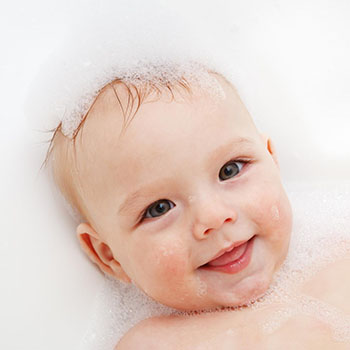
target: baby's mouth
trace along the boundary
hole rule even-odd
[[[239,261],[245,254],[247,250],[248,246],[250,246],[255,236],[254,236],[249,239],[250,240],[236,242],[229,247],[221,251],[212,259],[208,262],[199,268],[212,267],[222,267],[229,264],[232,264]]]

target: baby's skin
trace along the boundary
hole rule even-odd
[[[111,87],[104,89],[91,108],[83,126],[77,136],[75,144],[58,132],[55,139],[54,166],[56,180],[65,194],[84,216],[84,220],[77,228],[78,239],[87,255],[106,273],[127,283],[132,282],[153,299],[168,306],[184,311],[209,309],[241,305],[257,299],[265,293],[287,255],[292,225],[292,211],[280,178],[278,162],[272,140],[258,130],[234,88],[220,75],[213,74],[222,88],[225,97],[215,96],[200,88],[194,88],[191,93],[174,90],[174,100],[166,92],[158,99],[152,99],[152,93],[142,104],[130,124],[124,131],[122,110]],[[265,310],[244,309],[239,311],[207,313],[189,317],[175,316],[149,319],[136,326],[121,340],[115,349],[260,349],[285,348],[284,337],[290,337],[298,345],[296,335],[306,334],[300,341],[306,348],[321,348],[327,342],[311,336],[306,324],[331,342],[329,335],[322,325],[311,323],[303,316],[298,320],[293,319],[273,335],[265,336],[256,325],[279,305],[271,305]],[[119,84],[115,88],[121,101],[127,101],[127,91]]]
[[[194,350],[244,350],[248,349],[261,350],[278,350],[282,349],[291,350],[299,349],[316,350],[350,350],[350,331],[349,327],[350,313],[350,303],[348,297],[350,293],[350,278],[344,278],[350,270],[350,258],[335,261],[317,273],[309,280],[301,285],[296,292],[300,296],[308,296],[326,304],[330,308],[335,307],[340,314],[348,316],[347,323],[347,339],[340,341],[335,338],[330,322],[324,322],[317,318],[317,312],[309,314],[299,312],[281,321],[273,331],[267,332],[263,327],[284,308],[294,308],[293,302],[273,302],[265,306],[256,308],[248,307],[233,311],[203,313],[198,315],[166,317],[158,317],[145,320],[129,331],[118,344],[115,350],[133,349],[137,350],[146,349]]]

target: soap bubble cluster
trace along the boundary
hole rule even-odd
[[[279,309],[262,325],[262,329],[269,335],[278,329],[293,316],[300,315],[309,316],[329,326],[334,340],[340,342],[350,342],[350,317],[341,310],[323,301],[300,292],[299,287],[318,272],[335,262],[350,256],[350,214],[348,209],[350,204],[350,184],[327,184],[317,185],[290,185],[290,196],[295,212],[293,235],[288,255],[280,270],[276,275],[274,281],[260,303],[253,306],[260,307],[267,304],[280,303],[284,306]]]
[[[134,285],[115,280],[106,275],[104,283],[96,299],[93,311],[93,316],[80,343],[80,350],[92,350],[113,349],[122,335],[139,322],[151,316],[176,314],[180,314],[180,312],[155,302]]]
[[[198,11],[197,17],[187,15],[186,7],[181,7],[155,0],[149,1],[147,7],[139,0],[128,1],[124,0],[106,0],[102,3],[90,0],[82,6],[79,20],[72,24],[67,36],[42,66],[31,87],[27,99],[25,110],[37,129],[54,129],[62,122],[61,130],[66,136],[71,137],[102,88],[116,79],[137,85],[150,83],[161,86],[185,78],[188,82],[220,96],[222,92],[216,81],[208,72],[209,70],[221,73],[229,80],[232,61],[231,43],[232,29],[229,21],[225,28],[219,24],[223,21],[208,22]],[[225,45],[220,45],[221,41],[226,41]]]

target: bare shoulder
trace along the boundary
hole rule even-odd
[[[152,349],[156,350],[160,349],[165,350],[190,350],[201,347],[212,349],[246,349],[246,342],[242,346],[242,334],[246,334],[246,328],[245,324],[251,324],[251,322],[245,322],[246,318],[243,314],[239,317],[234,313],[214,313],[214,312],[195,315],[183,315],[163,316],[147,319],[139,323],[127,333],[119,342],[115,350],[121,350],[130,349],[137,350]],[[253,327],[248,327],[250,330],[250,334],[254,331]]]
[[[327,264],[327,266],[313,276],[308,282],[304,284],[302,291],[304,293],[317,298],[334,306],[346,313],[350,315],[350,279],[349,275],[350,267],[350,256]]]
[[[118,343],[114,350],[123,350],[128,349],[138,350],[151,349],[174,350],[178,348],[178,346],[175,335],[176,334],[174,317],[170,316],[160,316],[158,317],[153,317],[142,321],[128,331]]]

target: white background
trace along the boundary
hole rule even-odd
[[[22,105],[29,83],[49,53],[57,46],[71,21],[79,21],[81,2],[55,1],[22,1],[4,2],[0,4],[0,87],[1,91],[0,134],[0,221],[1,225],[0,256],[1,285],[0,294],[0,349],[75,349],[86,328],[94,297],[102,282],[102,276],[85,258],[79,248],[75,237],[73,220],[68,217],[62,204],[52,200],[53,193],[45,174],[39,170],[48,144],[41,143],[50,136],[36,131],[26,120]],[[249,78],[236,84],[249,110],[258,121],[259,128],[271,135],[276,145],[281,164],[281,174],[285,182],[318,181],[345,181],[350,179],[350,4],[347,0],[312,1],[259,1],[232,1],[232,20],[236,21],[240,39],[237,45],[246,62],[242,63]],[[205,3],[192,1],[186,5],[195,8]]]

